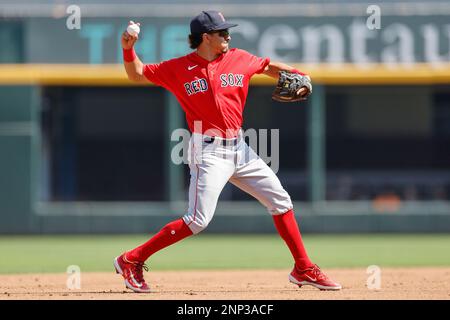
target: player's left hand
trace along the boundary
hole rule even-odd
[[[276,101],[283,102],[294,102],[304,100],[312,93],[312,86],[310,77],[306,75],[302,75],[297,73],[293,73],[285,71],[280,71],[278,83],[274,90],[272,94],[272,99]]]

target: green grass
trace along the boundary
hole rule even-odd
[[[351,267],[366,267],[373,264],[384,267],[441,266],[450,266],[450,235],[313,235],[305,234],[303,238],[311,259],[320,266],[326,268]],[[82,271],[112,271],[112,261],[114,257],[125,250],[133,248],[147,240],[148,236],[144,235],[118,236],[0,236],[0,273],[22,273],[65,272],[68,265],[78,265]],[[147,261],[152,270],[235,269],[291,268],[292,259],[286,246],[278,235],[216,235],[200,234],[158,252]]]

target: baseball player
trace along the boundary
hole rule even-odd
[[[292,201],[275,174],[268,166],[245,142],[242,136],[243,111],[248,91],[250,79],[254,74],[264,74],[278,79],[282,71],[296,74],[306,82],[296,93],[305,97],[313,90],[308,77],[288,65],[255,56],[241,49],[229,48],[230,37],[229,29],[237,26],[226,21],[223,15],[216,11],[204,11],[190,21],[189,42],[193,52],[184,56],[155,64],[143,64],[136,55],[133,47],[139,36],[124,32],[121,39],[125,69],[130,80],[138,82],[149,82],[163,87],[174,94],[186,114],[186,119],[192,135],[189,147],[189,164],[190,170],[189,205],[187,212],[179,219],[169,223],[145,243],[116,257],[114,261],[115,271],[123,276],[126,287],[136,292],[151,292],[143,277],[143,269],[148,270],[145,261],[154,253],[187,237],[198,233],[205,229],[213,217],[219,195],[228,181],[254,197],[264,205],[272,216],[276,229],[289,248],[294,260],[294,267],[289,276],[289,281],[300,286],[311,285],[322,290],[339,290],[342,286],[327,277],[318,266],[311,262],[304,247],[299,229],[294,214]]]

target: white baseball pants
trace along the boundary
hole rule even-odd
[[[211,137],[194,133],[190,140],[188,153],[190,170],[189,205],[188,211],[182,218],[194,234],[198,233],[207,227],[214,214],[219,196],[225,185],[229,181],[258,200],[273,215],[285,213],[293,208],[290,196],[283,188],[278,178],[272,170],[245,142],[241,133],[236,140],[216,138],[210,143]]]

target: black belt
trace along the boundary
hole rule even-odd
[[[223,139],[219,140],[222,145],[225,146],[236,146],[238,142],[238,138],[233,138],[235,139]],[[209,137],[205,139],[204,138],[204,142],[209,144],[214,142],[216,137]]]

